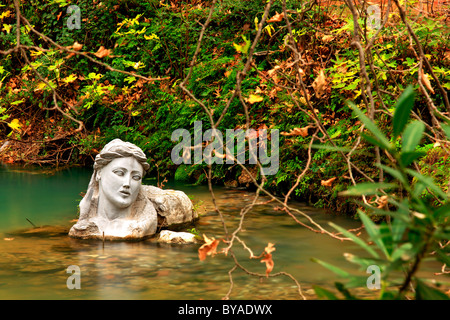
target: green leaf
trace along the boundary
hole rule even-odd
[[[395,292],[391,291],[384,291],[381,296],[380,299],[381,300],[395,300],[397,295]]]
[[[374,223],[365,213],[358,209],[358,213],[360,217],[361,221],[362,221],[368,234],[371,239],[382,251],[385,255],[385,256],[389,258],[389,254],[385,245],[382,240],[380,232],[378,228]]]
[[[25,99],[20,99],[22,100],[13,101],[15,102],[10,103],[10,105],[17,105],[22,103],[25,102]]]
[[[410,169],[406,169],[407,173],[413,176],[426,187],[430,189],[436,193],[438,195],[444,199],[446,199],[449,197],[437,186],[436,186],[432,178],[423,175],[415,171]]]
[[[417,120],[418,121],[411,122],[406,128],[403,134],[402,139],[402,151],[407,152],[413,152],[416,148],[422,138],[424,130],[425,130],[425,125],[421,122]]]
[[[448,203],[434,210],[433,215],[434,216],[436,220],[444,219],[450,216],[450,203]],[[450,267],[450,264],[449,265]]]
[[[338,290],[342,293],[347,300],[357,300],[357,298],[350,293],[348,289],[346,289],[344,285],[342,283],[336,282],[335,285]]]
[[[392,237],[394,242],[399,242],[402,238],[405,231],[408,225],[405,221],[400,218],[396,218],[393,220],[392,227]]]
[[[436,289],[426,285],[425,283],[418,279],[416,279],[416,300],[450,300],[450,299],[447,295],[440,291]]]
[[[325,289],[315,285],[313,285],[313,288],[319,299],[321,299],[325,298],[329,300],[339,300],[333,293]]]
[[[373,265],[377,265],[379,262],[380,261],[375,259],[369,258],[362,258],[349,253],[344,253],[344,257],[347,258],[345,259],[352,263],[357,264],[362,267],[363,267],[364,271],[366,270],[368,266]]]
[[[392,148],[392,146],[389,141],[379,128],[377,127],[375,123],[366,116],[353,102],[349,101],[348,103],[360,120],[366,127],[375,137],[379,142],[383,148],[388,150]]]
[[[395,106],[395,110],[393,118],[393,130],[394,138],[400,135],[404,128],[410,116],[410,112],[414,105],[414,96],[415,96],[413,88],[410,84],[403,92],[400,96]]]
[[[389,257],[392,253],[394,244],[393,243],[393,239],[391,230],[387,223],[383,222],[378,225],[378,228],[381,240],[386,248],[387,251],[389,255]]]
[[[379,256],[373,248],[363,240],[354,234],[341,227],[337,225],[332,222],[329,222],[330,227],[331,226],[340,232],[347,237],[351,239],[357,244],[364,249],[374,257],[379,259]]]
[[[365,195],[380,194],[380,189],[389,189],[397,187],[397,184],[393,183],[376,183],[369,182],[365,183],[361,183],[350,187],[346,191],[340,192],[340,195],[347,196],[356,196]]]
[[[386,149],[386,146],[379,140],[372,135],[367,134],[365,133],[361,133],[361,135],[366,141],[375,146],[377,146],[381,148],[382,149]]]
[[[445,124],[441,124],[441,126],[447,136],[447,138],[449,138],[450,140],[450,125]]]
[[[382,169],[392,176],[392,177],[396,179],[404,185],[409,185],[409,183],[399,170],[386,166],[382,164],[374,164],[378,167]]]
[[[401,245],[400,247],[396,248],[392,254],[391,258],[393,261],[398,259],[402,259],[404,261],[410,260],[413,254],[412,251],[413,247],[412,243],[410,243],[408,242]]]
[[[444,263],[448,266],[450,266],[450,256],[449,256],[442,250],[439,249],[436,251],[438,255],[438,260]]]
[[[349,273],[340,268],[330,264],[318,259],[312,258],[311,260],[319,264],[333,272],[342,277],[347,278],[351,276]]]
[[[402,152],[400,156],[401,163],[406,167],[408,166],[416,160],[421,157],[425,156],[427,154],[424,152],[417,152],[414,151],[410,152]]]
[[[129,76],[125,78],[124,81],[125,81],[129,84],[130,84],[136,80],[137,79],[133,76]]]

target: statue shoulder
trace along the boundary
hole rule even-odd
[[[167,226],[189,222],[197,218],[196,214],[193,209],[193,205],[191,199],[181,190],[161,189],[154,186],[144,185],[143,184],[142,189],[143,194],[153,203],[158,214],[161,217],[165,220],[164,226]]]

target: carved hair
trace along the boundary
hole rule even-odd
[[[147,162],[147,159],[143,151],[138,147],[128,142],[125,142],[119,139],[115,139],[105,145],[101,152],[96,156],[94,166],[94,170],[97,171],[102,168],[108,164],[113,160],[117,158],[130,157],[134,157],[142,166],[144,170],[144,174],[148,170],[150,166]]]

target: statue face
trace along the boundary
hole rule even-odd
[[[135,201],[140,190],[143,173],[143,166],[133,157],[128,157],[124,158],[116,158],[98,172],[97,177],[99,179],[100,197],[105,197],[105,199],[110,206],[121,209],[127,208]]]

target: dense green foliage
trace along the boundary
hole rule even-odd
[[[108,141],[117,137],[136,143],[148,154],[152,162],[152,175],[174,176],[177,168],[170,161],[169,154],[175,143],[169,140],[171,133],[180,127],[192,131],[194,121],[203,120],[203,131],[209,128],[208,118],[199,105],[187,98],[177,86],[184,77],[194,50],[201,24],[208,11],[207,3],[167,5],[154,1],[98,2],[78,1],[82,14],[82,28],[70,30],[64,25],[69,17],[65,10],[69,2],[49,1],[45,4],[34,2],[22,6],[23,13],[37,30],[66,47],[78,42],[83,44],[82,51],[95,53],[99,47],[114,48],[113,54],[102,60],[115,68],[139,73],[148,77],[168,77],[168,79],[149,83],[131,76],[111,71],[80,56],[70,57],[53,47],[44,53],[30,51],[31,65],[56,88],[66,100],[78,103],[76,117],[84,122],[86,130],[62,142],[72,147],[70,161],[84,162]],[[321,98],[310,98],[328,134],[339,147],[351,147],[359,126],[344,103],[348,98],[362,103],[359,85],[357,52],[349,44],[353,26],[352,20],[329,20],[331,13],[318,6],[306,13],[308,19],[293,24],[293,32],[299,45],[310,52],[305,58],[315,66],[307,71],[306,84],[311,86],[320,64],[324,65],[331,86]],[[254,20],[262,15],[263,7],[256,1],[239,2],[223,1],[216,8],[199,56],[199,63],[194,66],[189,89],[219,115],[233,91],[237,71],[243,67],[246,55],[237,51],[235,45],[255,34]],[[255,56],[256,69],[252,69],[242,83],[243,97],[259,89],[265,94],[263,101],[249,106],[251,128],[264,126],[286,132],[295,127],[304,127],[312,123],[310,117],[291,100],[305,101],[298,90],[292,94],[276,88],[276,81],[265,81],[259,73],[278,67],[286,79],[282,84],[291,82],[292,54],[284,45],[287,31],[281,21],[265,29],[255,51],[270,51],[270,55]],[[44,110],[53,106],[52,94],[17,54],[2,58],[2,130],[5,139],[11,129],[7,124],[19,118],[22,129],[46,119],[53,120],[27,133],[37,140],[53,139],[60,131],[78,125],[54,111]],[[371,79],[388,92],[399,93],[410,83],[417,81],[417,62],[408,46],[408,37],[395,38],[395,28],[384,28],[382,41],[376,44],[376,55],[372,57],[378,78]],[[339,179],[332,192],[319,182],[335,176],[344,177],[348,169],[339,153],[334,150],[320,149],[313,152],[311,170],[305,175],[295,193],[298,197],[308,199],[320,206],[330,206],[349,180]],[[281,194],[287,190],[305,165],[307,136],[281,137],[280,146],[280,172],[268,180],[267,186]],[[442,37],[443,28],[436,19],[424,19],[416,31],[418,37],[423,40],[425,53],[433,63],[436,75],[447,87],[450,76],[445,50],[448,45],[448,37]],[[379,171],[373,166],[373,150],[367,147],[356,149],[351,158],[367,175],[375,177]],[[245,119],[239,100],[235,98],[218,129],[244,127]],[[241,168],[217,165],[214,169],[214,181],[238,180]],[[430,153],[419,161],[428,164],[424,169],[440,163],[431,142],[425,140],[423,145]],[[5,48],[14,43],[15,28],[12,17],[3,19],[3,23],[11,22],[11,32],[3,32],[0,41]],[[192,181],[202,182],[204,165],[197,165],[185,170]],[[22,43],[47,47],[23,26]],[[430,121],[423,97],[419,97],[415,108],[425,121]],[[381,97],[388,109],[385,113],[392,111],[393,99],[389,94],[374,98],[377,106]],[[390,117],[382,112],[378,119],[381,128],[388,128]],[[448,176],[445,167],[440,172],[432,171],[441,182]],[[270,12],[282,12],[280,4],[275,3]],[[291,12],[298,8],[298,2],[288,2]],[[36,156],[45,155],[46,149],[44,145]],[[443,101],[437,93],[436,102]],[[25,141],[27,136],[15,135]],[[12,1],[6,7],[12,11]],[[402,74],[391,70],[405,70]],[[26,160],[16,153],[18,160]],[[327,39],[326,31],[333,37]],[[315,32],[322,27],[323,33]]]
[[[128,75],[112,71],[81,56],[68,57],[66,53],[51,47],[24,27],[21,40],[24,44],[47,48],[47,52],[29,51],[31,65],[68,101],[75,105],[76,111],[65,109],[86,126],[84,131],[69,135],[78,125],[52,109],[52,91],[37,77],[18,53],[3,57],[1,71],[3,85],[0,89],[3,139],[11,132],[11,120],[20,119],[15,135],[17,139],[45,141],[64,135],[57,146],[43,144],[32,151],[18,150],[10,155],[11,161],[25,161],[54,158],[65,159],[73,163],[88,163],[97,150],[108,141],[117,137],[137,144],[148,154],[152,164],[152,175],[174,176],[177,168],[168,157],[175,143],[170,140],[171,133],[180,127],[193,131],[193,121],[203,121],[203,131],[210,127],[207,116],[200,106],[187,97],[178,86],[186,74],[204,20],[209,10],[207,2],[165,4],[157,1],[77,1],[81,10],[82,28],[70,30],[66,27],[68,1],[31,2],[21,6],[23,14],[35,28],[66,48],[77,42],[83,45],[82,51],[94,54],[101,47],[113,49],[113,53],[101,60],[114,68],[165,80],[150,82]],[[360,125],[351,116],[345,101],[350,98],[358,104],[362,103],[357,52],[350,45],[354,24],[348,16],[336,14],[342,6],[326,7],[316,6],[300,15],[301,2],[287,1],[292,18],[303,17],[292,21],[293,34],[298,46],[306,52],[304,59],[311,63],[304,69],[306,86],[310,88],[323,65],[329,84],[320,98],[309,88],[311,102],[328,134],[337,146],[351,148]],[[237,71],[243,68],[246,52],[239,52],[236,46],[255,36],[255,19],[260,20],[264,9],[259,1],[221,1],[216,7],[196,64],[187,87],[217,114],[221,113],[234,88]],[[292,51],[286,47],[287,30],[284,21],[269,23],[256,47],[255,52],[269,52],[254,57],[255,68],[251,68],[241,87],[243,97],[255,92],[262,92],[263,101],[249,105],[251,128],[275,128],[287,133],[293,128],[311,125],[311,115],[303,111],[305,98],[300,90],[288,91],[278,88],[277,84],[287,85],[295,80]],[[398,37],[394,34],[404,32],[404,26],[382,29],[382,41],[376,42],[376,54],[372,58],[377,77],[370,80],[388,93],[373,97],[379,106],[381,97],[388,109],[377,115],[381,128],[388,128],[394,98],[389,93],[398,94],[410,83],[417,82],[418,62],[409,48],[407,36]],[[349,184],[348,169],[339,151],[317,148],[312,153],[311,167],[296,189],[295,196],[320,206],[348,210],[346,199],[338,199],[337,194]],[[307,136],[282,136],[280,143],[280,169],[277,175],[268,177],[266,188],[279,194],[286,193],[305,166],[307,154],[305,147],[311,138]],[[439,19],[425,19],[415,28],[437,75],[447,89],[450,76],[445,50],[448,45],[448,37],[442,37],[444,28]],[[245,126],[245,116],[239,100],[235,97],[218,129],[241,128]],[[352,161],[369,176],[375,178],[379,170],[373,166],[373,151],[369,145],[353,151]],[[215,183],[238,180],[242,169],[237,166],[217,165],[213,171]],[[10,23],[11,29],[0,34],[0,44],[6,48],[15,43],[15,20],[12,14],[2,19],[3,24]],[[205,179],[204,164],[189,167],[182,178],[201,183]],[[416,109],[424,120],[431,123],[423,97],[418,97]],[[340,176],[331,190],[320,181]],[[419,161],[432,165],[430,160],[437,151],[431,148],[430,154]],[[281,3],[275,2],[270,15],[282,11]],[[275,67],[280,73],[277,78],[266,79]],[[3,9],[14,10],[10,0]],[[438,106],[442,99],[437,92],[436,99]],[[446,179],[445,171],[436,177]],[[431,146],[432,142],[424,140],[424,146]]]

